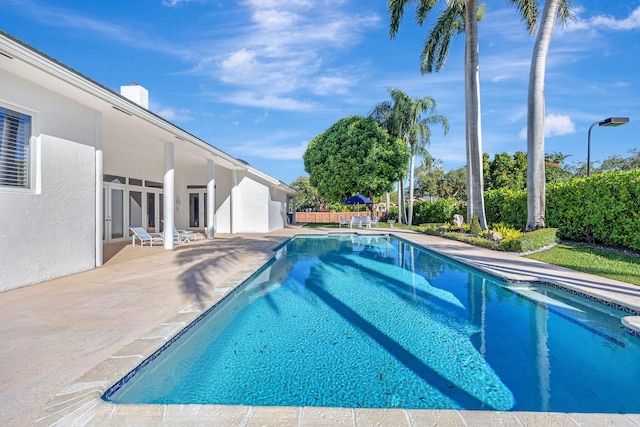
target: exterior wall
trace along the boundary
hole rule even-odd
[[[270,189],[269,208],[269,232],[286,227],[287,221],[287,196],[285,192],[272,188]]]
[[[216,212],[215,215],[215,229],[217,233],[231,233],[231,191],[233,183],[232,176],[232,171],[216,165],[215,184],[215,199]]]
[[[27,113],[32,113],[32,167],[34,180],[31,191],[13,191],[0,188],[0,282],[0,291],[7,290],[82,271],[95,267],[95,152],[96,130],[100,117],[96,112],[70,100],[0,69],[0,79],[3,91],[0,95],[0,105]]]
[[[30,190],[0,188],[0,292],[91,269],[101,264],[102,248],[100,242],[102,226],[111,224],[96,209],[100,209],[102,184],[96,174],[107,174],[148,181],[163,182],[165,145],[169,142],[175,145],[175,186],[163,191],[166,198],[169,193],[175,206],[175,225],[179,228],[189,228],[189,185],[206,187],[208,177],[207,159],[215,158],[227,167],[215,164],[215,232],[269,232],[286,226],[286,192],[271,178],[249,167],[245,170],[245,163],[222,153],[158,117],[130,104],[109,91],[33,51],[23,54],[28,47],[15,45],[0,35],[2,46],[6,43],[19,54],[0,68],[0,105],[32,117],[31,159],[32,183]],[[131,202],[126,190],[150,194],[161,191],[143,189],[130,181],[126,185],[110,187],[125,189],[123,230],[114,233],[113,241],[126,240],[126,228],[130,212],[136,225],[145,217],[145,203]]]
[[[233,203],[237,203],[233,210],[236,216],[232,219],[237,222],[234,226],[234,232],[241,233],[264,233],[269,232],[269,188],[265,185],[247,176],[243,172],[238,172],[238,200],[233,199]]]

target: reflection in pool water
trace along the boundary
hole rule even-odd
[[[578,412],[640,412],[636,389],[640,373],[640,340],[625,333],[620,326],[620,312],[544,286],[510,285],[392,237],[339,235],[326,237],[296,237],[279,250],[275,259],[209,312],[204,318],[115,393],[107,393],[109,400],[122,403],[205,403],[264,406],[312,406],[433,409],[440,408]]]

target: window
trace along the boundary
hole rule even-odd
[[[30,152],[31,124],[31,117],[26,115],[0,106],[0,187],[6,187],[30,189]]]

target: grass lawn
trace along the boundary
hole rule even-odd
[[[575,245],[559,244],[550,250],[529,255],[525,257],[548,263],[569,268],[576,270],[633,284],[640,285],[640,257],[626,255],[605,249],[599,249],[583,245]]]

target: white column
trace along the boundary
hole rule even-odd
[[[95,119],[96,123],[95,130],[95,263],[96,267],[102,266],[104,256],[103,252],[104,216],[103,178],[104,170],[104,166],[102,140],[102,117],[100,113],[95,113]]]
[[[207,239],[214,239],[215,215],[215,164],[213,160],[207,160],[208,175],[207,190]]]
[[[164,222],[163,227],[165,239],[164,240],[164,249],[173,249],[174,247],[173,232],[175,221],[174,222],[175,212],[175,191],[174,187],[175,183],[174,158],[174,144],[166,141],[164,149],[164,178],[163,182],[164,192]]]
[[[237,170],[234,169],[232,172],[232,185],[230,197],[230,230],[232,234],[237,233],[237,217],[236,213],[237,197]]]
[[[296,197],[293,197],[292,202],[292,215],[291,219],[293,225],[294,224],[296,223]]]

